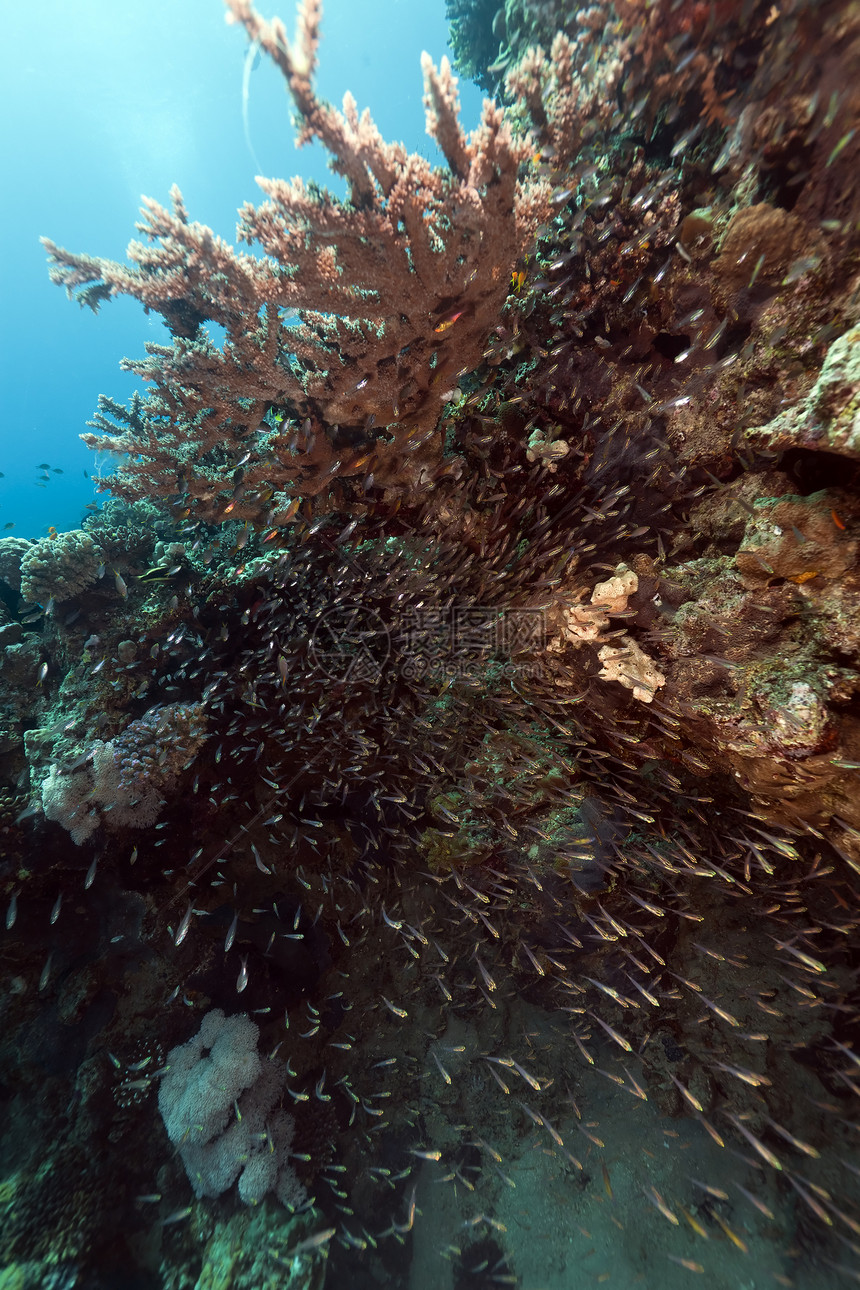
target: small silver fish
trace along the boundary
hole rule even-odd
[[[264,864],[256,847],[252,842],[251,844],[251,848],[257,868],[265,875],[271,875],[272,870]]]
[[[633,1052],[632,1048],[629,1042],[621,1035],[605,1022],[594,1012],[590,1010],[590,1014],[606,1033],[609,1037],[627,1052]]]
[[[193,903],[189,901],[189,904],[177,930],[174,940],[176,946],[181,945],[187,935],[193,910]]]
[[[436,1053],[432,1052],[433,1059],[446,1084],[450,1086],[452,1083],[452,1078],[442,1065]]]
[[[540,1091],[541,1087],[540,1082],[528,1072],[515,1060],[511,1059],[510,1065],[535,1091]]]
[[[174,1211],[162,1220],[162,1226],[171,1225],[183,1221],[189,1217],[193,1211],[192,1207],[187,1207]]]
[[[302,1241],[289,1252],[289,1257],[291,1258],[303,1252],[318,1248],[326,1244],[335,1234],[337,1228],[330,1228],[318,1232]]]

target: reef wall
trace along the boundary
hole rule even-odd
[[[192,220],[177,189],[170,210],[150,200],[126,265],[48,244],[53,278],[93,309],[124,293],[163,316],[172,340],[125,364],[145,385],[126,408],[103,395],[88,441],[120,455],[107,503],[77,531],[40,540],[0,539],[0,883],[5,899],[0,1216],[0,1286],[258,1287],[268,1285],[561,1289],[599,1282],[673,1290],[699,1274],[716,1290],[750,1284],[829,1288],[860,1276],[858,950],[860,847],[860,467],[860,134],[860,15],[854,4],[680,4],[450,3],[457,59],[495,98],[470,136],[460,127],[453,71],[423,58],[427,123],[448,163],[442,171],[384,139],[348,95],[336,110],[313,91],[322,10],[305,0],[294,40],[243,0],[228,0],[228,14],[284,73],[304,140],[322,140],[349,189],[343,202],[298,181],[265,181],[265,202],[241,210],[238,237],[263,255],[241,253]],[[174,1117],[178,1053],[194,1114]]]

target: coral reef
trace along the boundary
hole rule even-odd
[[[55,1258],[89,1290],[108,1290],[134,1265],[146,1290],[298,1284],[448,1290],[513,1283],[566,1290],[572,1274],[674,1290],[697,1272],[716,1290],[757,1283],[821,1290],[856,1281],[860,816],[860,566],[855,357],[860,295],[860,24],[851,5],[556,3],[457,4],[456,51],[500,96],[470,140],[460,129],[451,69],[425,64],[428,119],[449,164],[439,172],[382,140],[349,98],[338,112],[312,89],[321,11],[306,0],[295,41],[240,0],[227,9],[285,76],[304,137],[322,139],[351,189],[349,203],[279,180],[240,218],[265,258],[241,255],[189,220],[177,192],[172,213],[150,202],[130,267],[50,248],[54,276],[92,307],[123,291],[166,318],[173,341],[128,366],[151,385],[125,408],[103,397],[93,440],[131,454],[104,484],[117,495],[61,547],[106,565],[58,596],[52,541],[0,547],[0,771],[5,963],[0,1261],[11,1281]],[[276,1194],[288,1150],[291,1199],[307,1194],[305,1212],[290,1217]],[[32,563],[40,594],[31,604],[19,576]]]

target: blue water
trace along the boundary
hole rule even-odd
[[[70,304],[48,278],[41,235],[75,251],[121,259],[134,232],[141,194],[166,203],[172,183],[180,185],[191,217],[234,242],[236,209],[259,196],[254,175],[310,178],[343,192],[318,145],[296,151],[290,104],[279,73],[262,59],[250,75],[246,136],[241,102],[247,40],[240,29],[226,25],[220,0],[45,0],[37,6],[4,6],[0,51],[0,165],[5,195],[0,207],[0,370],[3,392],[0,423],[0,531],[29,538],[78,527],[86,504],[93,501],[97,459],[78,439],[102,392],[125,402],[136,380],[118,369],[120,357],[142,355],[145,340],[163,340],[167,331],[132,300],[116,299],[95,316]],[[317,86],[322,96],[340,105],[345,90],[352,90],[360,110],[368,106],[383,136],[442,163],[436,146],[424,133],[420,52],[426,48],[437,63],[449,49],[443,0],[326,0]],[[482,95],[473,85],[460,85],[464,124],[470,129],[478,122]],[[292,32],[293,4],[264,5],[264,14],[280,13]]]

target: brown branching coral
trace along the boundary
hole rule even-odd
[[[531,148],[528,138],[515,139],[499,108],[487,101],[480,126],[468,137],[459,123],[456,83],[446,59],[438,69],[423,55],[427,128],[445,154],[449,170],[433,169],[426,160],[382,139],[368,112],[361,114],[348,93],[341,111],[317,98],[311,79],[316,64],[321,6],[316,0],[300,5],[297,40],[291,44],[280,21],[265,22],[247,0],[229,0],[230,14],[281,70],[298,111],[299,143],[321,140],[349,188],[346,202],[297,180],[258,179],[268,200],[242,208],[239,239],[263,247],[264,259],[238,252],[202,224],[190,221],[178,188],[172,191],[172,211],[147,198],[139,228],[146,239],[129,245],[130,265],[68,252],[47,240],[53,279],[93,309],[117,294],[129,294],[162,316],[173,334],[172,346],[148,344],[148,358],[125,365],[155,387],[136,414],[118,429],[102,412],[93,423],[106,434],[83,437],[99,449],[129,455],[109,484],[116,495],[182,497],[201,518],[244,518],[268,525],[286,521],[294,498],[315,498],[317,509],[354,509],[350,480],[368,482],[393,498],[427,487],[441,459],[438,413],[460,374],[475,366],[507,293],[512,268],[543,215],[548,190],[541,180],[520,180],[517,170]],[[217,347],[204,328],[209,321],[226,329],[226,341]]]
[[[586,51],[592,34],[587,30],[572,40],[562,31],[556,33],[548,59],[542,48],[531,48],[506,76],[506,89],[509,96],[524,105],[539,137],[548,149],[555,166],[574,161],[583,147],[603,129],[617,125],[622,118],[616,102],[616,96],[623,69],[615,43],[605,48],[609,52],[592,64]]]

